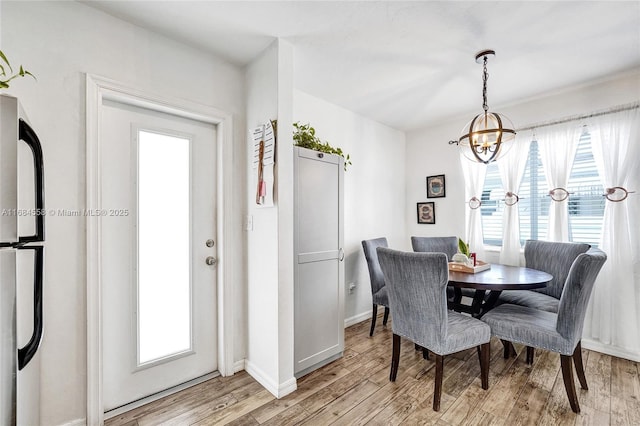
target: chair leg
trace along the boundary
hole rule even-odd
[[[433,411],[440,411],[441,394],[442,390],[444,359],[443,355],[436,354],[436,358],[435,362],[436,370],[435,384],[433,404]]]
[[[374,303],[373,305],[372,314],[372,319],[370,331],[370,337],[373,335],[375,327],[377,315],[377,304]]]
[[[423,357],[423,359],[428,360],[430,359],[428,349],[425,348],[416,343],[414,343],[414,347],[416,351],[422,351]]]
[[[392,342],[392,357],[390,373],[390,381],[394,382],[396,379],[399,364],[399,360],[401,344],[401,340],[399,335],[393,334]]]
[[[428,360],[430,359],[429,355],[429,351],[428,349],[423,347],[422,349],[423,359]]]
[[[388,320],[390,310],[389,307],[385,307],[384,315],[383,320],[383,325],[386,325]]]
[[[576,392],[573,376],[573,367],[572,356],[565,355],[561,355],[561,367],[565,388],[569,401],[572,411],[576,413],[580,413],[580,409]]]
[[[501,341],[504,347],[504,351],[503,353],[504,359],[508,359],[511,356],[515,356],[517,355],[512,343],[506,340],[502,339],[501,340]]]
[[[588,388],[583,365],[581,349],[581,342],[578,342],[576,347],[572,356],[578,378],[582,389],[588,390]]]
[[[531,365],[533,364],[534,360],[534,348],[531,346],[527,346],[526,351],[526,364]]]
[[[490,364],[490,343],[486,343],[477,347],[479,358],[481,370],[481,379],[482,389],[487,390],[488,388],[489,362]]]

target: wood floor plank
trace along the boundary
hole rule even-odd
[[[534,366],[529,377],[529,383],[532,385],[550,392],[560,369],[560,356],[558,353],[541,350],[536,350],[534,362]],[[582,361],[586,361],[586,356]]]
[[[489,391],[481,388],[481,378],[476,378],[459,394],[457,396],[451,407],[442,415],[442,419],[448,423],[454,425],[464,424],[474,418],[479,410],[480,404],[487,398]]]
[[[612,400],[612,404],[610,416],[611,416],[611,425],[616,425],[635,426],[640,425],[640,401],[632,399],[623,399],[614,397]]]
[[[368,422],[365,424],[376,425],[382,425],[389,426],[402,424],[403,420],[419,405],[418,401],[414,398],[408,395],[403,395],[397,394]]]
[[[501,376],[500,380],[490,386],[489,393],[482,403],[482,409],[496,416],[506,419],[509,415],[525,385],[532,370],[532,366],[526,365],[521,352],[516,361],[512,363],[510,368]]]
[[[475,380],[475,379],[480,377],[480,363],[475,349],[464,352],[468,355],[464,358],[463,364],[447,377],[443,384],[443,391],[456,398],[460,396]]]
[[[296,404],[278,414],[262,424],[264,426],[273,426],[294,425],[298,425],[311,415],[298,404]]]
[[[174,394],[165,397],[152,403],[143,406],[114,417],[105,421],[105,426],[117,425],[122,426],[135,419],[144,419],[141,423],[150,422],[146,424],[158,424],[173,417],[196,407],[202,403],[201,399],[203,394],[206,394],[210,400],[214,400],[238,388],[256,381],[249,375],[243,371],[233,376],[233,381],[228,378],[218,377],[196,385]]]
[[[464,424],[467,426],[501,426],[505,424],[505,419],[496,416],[483,410],[478,410],[473,418],[469,421]]]
[[[442,413],[446,411],[453,403],[453,398],[445,393],[442,393],[441,400],[441,410],[437,412],[433,410],[433,392],[430,396],[418,404],[414,410],[400,423],[404,425],[447,425],[447,423],[441,420]]]
[[[256,419],[259,423],[263,423],[276,416],[316,392],[350,373],[347,369],[336,363],[333,363],[320,370],[318,370],[306,376],[298,381],[298,386],[297,391],[286,396],[280,399],[275,399],[251,412],[252,417]]]
[[[638,363],[628,360],[612,357],[611,362],[611,395],[619,398],[630,399],[640,401],[640,376],[638,372]]]
[[[159,416],[150,416],[144,417],[138,420],[140,426],[152,426],[160,424],[167,426],[187,425],[206,417],[214,413],[223,411],[237,403],[237,400],[230,394],[226,394],[218,398],[202,403],[188,410],[174,413],[170,412],[164,412],[162,416],[163,421],[158,421]]]
[[[253,416],[249,413],[234,420],[226,424],[226,426],[256,426],[260,424]]]
[[[586,365],[584,367],[589,390],[585,391],[581,389],[579,384],[576,381],[576,389],[579,390],[579,402],[580,406],[587,406],[599,411],[610,412],[611,406],[611,378],[612,374],[611,363],[612,357],[607,355],[596,352],[591,352],[588,357]]]
[[[332,424],[339,425],[361,425],[365,424],[375,417],[377,418],[381,412],[385,410],[388,405],[393,404],[397,398],[407,398],[407,393],[415,388],[413,387],[419,382],[409,375],[405,375],[394,382],[386,381],[381,385],[375,382],[371,382],[378,385],[379,389],[338,419]],[[395,407],[391,413],[387,412],[385,415],[389,417],[401,407]]]
[[[181,420],[175,423],[173,422],[169,424],[174,425],[186,425],[186,424],[198,426],[226,424],[250,412],[256,408],[274,399],[274,396],[265,389],[264,389],[222,410],[213,410],[209,413],[202,413],[207,415],[194,422]]]
[[[541,417],[546,403],[550,396],[551,392],[534,384],[529,380],[524,386],[506,420],[505,424],[512,425],[512,424],[525,425],[536,425]]]
[[[367,380],[365,380],[344,394],[334,400],[312,415],[301,424],[306,425],[328,425],[334,422],[372,394],[380,389],[379,386]]]
[[[229,377],[219,377],[105,421],[106,426],[187,425],[221,425],[246,426],[267,425],[282,426],[306,424],[311,425],[416,425],[420,424],[444,426],[459,425],[597,425],[640,425],[640,377],[637,363],[582,349],[589,391],[580,390],[578,396],[582,411],[578,416],[572,412],[564,389],[558,354],[536,349],[534,363],[531,367],[525,363],[524,348],[516,344],[517,357],[502,358],[502,345],[498,339],[492,339],[488,390],[481,390],[478,357],[474,348],[445,357],[441,410],[435,413],[432,408],[435,375],[434,360],[423,360],[421,351],[415,351],[413,342],[402,338],[399,370],[396,382],[389,382],[392,327],[383,327],[381,314],[373,337],[368,337],[370,321],[364,321],[345,330],[345,351],[343,357],[297,380],[297,391],[277,400],[244,371]]]
[[[576,417],[576,426],[594,426],[607,425],[611,424],[611,418],[610,413],[597,410],[593,409],[588,406],[582,406],[581,411]]]
[[[354,387],[367,380],[367,376],[373,372],[385,367],[380,366],[376,360],[363,365],[360,369],[359,369],[337,380],[299,403],[307,412],[311,414],[322,409],[325,406],[329,404]]]
[[[574,425],[576,421],[576,415],[571,409],[566,392],[561,372],[557,376],[544,408],[538,424],[543,425],[555,426],[556,425]],[[578,402],[582,405],[582,401]]]

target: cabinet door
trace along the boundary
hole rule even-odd
[[[295,373],[305,373],[311,368],[340,355],[344,348],[344,270],[342,245],[343,241],[343,203],[342,199],[343,175],[342,162],[339,156],[323,154],[302,148],[296,148],[295,202],[296,206],[296,249],[295,306]]]

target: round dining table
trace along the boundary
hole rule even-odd
[[[475,273],[469,273],[450,270],[448,285],[454,288],[454,298],[449,303],[449,308],[461,312],[465,312],[479,318],[494,307],[502,291],[517,290],[527,290],[543,288],[552,280],[553,276],[545,272],[529,268],[496,264],[492,264],[490,269]],[[476,290],[470,305],[461,303],[463,288]]]

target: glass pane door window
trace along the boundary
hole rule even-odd
[[[191,141],[187,138],[144,130],[138,130],[137,191],[137,275],[138,367],[186,353],[192,350],[191,312],[192,308],[191,257],[191,213],[190,186]]]

